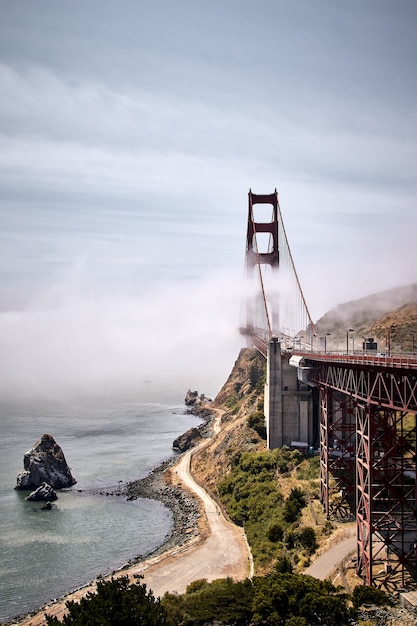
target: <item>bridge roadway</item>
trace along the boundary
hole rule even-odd
[[[302,357],[310,360],[334,363],[342,363],[351,365],[366,366],[388,369],[417,369],[417,355],[405,353],[392,354],[388,356],[374,355],[360,351],[354,351],[353,353],[339,352],[326,352],[304,351],[291,351],[292,355]]]

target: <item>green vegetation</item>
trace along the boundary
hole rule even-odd
[[[378,606],[383,606],[392,605],[392,601],[390,599],[382,589],[373,587],[369,587],[364,585],[358,585],[353,589],[352,599],[353,605],[356,609],[363,605],[368,605],[370,604]]]
[[[283,448],[271,451],[238,453],[232,460],[232,468],[229,474],[219,485],[219,493],[231,519],[236,523],[245,527],[245,531],[252,551],[256,571],[265,571],[284,554],[289,553],[294,564],[301,561],[305,564],[318,545],[313,527],[298,528],[302,511],[306,503],[305,495],[301,489],[294,487],[285,499],[279,487],[278,476],[287,474],[300,464],[303,458],[300,452]]]
[[[265,625],[274,626],[313,626],[321,624],[336,626],[347,624],[354,612],[349,606],[349,599],[330,583],[317,580],[312,577],[292,574],[289,563],[284,561],[283,571],[275,571],[268,576],[237,582],[229,578],[214,581],[209,583],[205,580],[196,581],[189,586],[185,595],[166,594],[161,601],[155,599],[152,592],[146,590],[146,585],[138,582],[129,585],[127,576],[98,583],[97,594],[90,593],[78,603],[67,602],[68,614],[60,621],[55,617],[46,617],[47,626],[62,624],[69,626],[134,626],[138,625],[201,626],[215,623],[233,626]]]
[[[71,601],[67,601],[68,614],[63,617],[61,622],[55,617],[45,616],[47,625],[54,626],[61,624],[68,626],[131,626],[138,624],[145,626],[157,626],[167,624],[165,609],[161,607],[160,599],[155,599],[151,591],[147,591],[146,585],[138,580],[134,584],[129,584],[128,575],[107,581],[98,579],[96,593],[90,592],[78,603]]]
[[[265,419],[263,411],[256,411],[248,416],[247,423],[248,427],[254,430],[259,434],[262,439],[266,440],[266,430]]]
[[[250,387],[251,391],[255,389],[258,393],[262,393],[265,384],[266,376],[266,368],[258,363],[255,362],[250,365],[249,371]]]

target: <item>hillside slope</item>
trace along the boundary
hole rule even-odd
[[[193,474],[218,501],[218,482],[227,475],[231,465],[231,460],[236,453],[248,451],[260,451],[266,449],[266,442],[252,429],[248,427],[247,420],[248,416],[263,407],[263,386],[265,367],[265,360],[255,349],[242,349],[228,379],[216,397],[212,408],[221,412],[221,428],[219,433],[211,439],[209,445],[200,452],[194,455],[192,464]]]
[[[327,345],[328,350],[343,350],[346,345],[346,331],[351,328],[355,330],[349,335],[356,349],[360,349],[364,338],[374,337],[378,344],[378,349],[383,351],[387,349],[389,341],[392,352],[410,352],[417,347],[417,316],[417,283],[407,286],[401,287],[373,294],[363,298],[341,304],[332,309],[317,321],[316,328],[319,336],[323,336],[328,332]]]

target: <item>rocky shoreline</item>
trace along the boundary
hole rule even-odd
[[[173,527],[171,532],[160,546],[149,553],[130,559],[123,569],[149,558],[157,556],[174,547],[181,546],[199,535],[198,523],[201,516],[200,504],[198,498],[178,485],[170,483],[166,480],[166,472],[174,467],[185,450],[180,454],[176,454],[153,469],[146,477],[127,483],[120,493],[129,499],[148,498],[162,502],[173,514]],[[204,422],[191,430],[197,430],[199,434],[193,440],[196,444],[203,438],[209,438],[212,434],[212,422],[215,415],[206,407],[193,407],[190,412],[201,418]],[[195,445],[191,440],[188,449]]]
[[[134,557],[127,562],[123,567],[117,570],[113,570],[112,575],[152,558],[156,557],[173,548],[182,546],[200,534],[198,525],[201,514],[199,499],[179,485],[169,483],[166,479],[166,472],[175,466],[184,452],[175,454],[154,468],[144,478],[129,482],[123,487],[115,492],[105,492],[108,496],[112,495],[123,496],[130,500],[141,498],[153,499],[162,502],[173,514],[173,526],[171,532],[166,537],[162,544],[148,553]],[[189,448],[193,447],[203,438],[209,438],[212,434],[212,424],[215,414],[206,406],[202,407],[198,406],[192,407],[189,412],[204,420],[197,428],[199,435],[190,440]],[[6,624],[15,625],[20,624],[23,620],[38,613],[39,609],[26,614],[18,615]],[[64,595],[60,600],[66,600]]]
[[[200,507],[197,499],[177,485],[167,484],[165,477],[165,472],[176,464],[179,455],[166,461],[156,468],[145,478],[128,483],[122,493],[129,500],[140,498],[148,498],[162,502],[173,514],[173,526],[170,533],[159,547],[152,551],[129,560],[125,567],[129,567],[141,561],[158,555],[175,546],[183,545],[192,538],[198,535],[198,522],[200,515]]]

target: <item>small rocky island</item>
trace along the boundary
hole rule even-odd
[[[17,483],[15,489],[20,490],[37,490],[42,487],[38,494],[46,494],[49,501],[54,498],[48,487],[53,490],[71,487],[77,482],[72,475],[62,450],[51,435],[45,433],[25,455],[23,460],[24,468],[17,476]],[[44,498],[36,497],[31,499],[46,499]]]
[[[47,483],[43,482],[41,486],[36,489],[36,490],[31,492],[29,496],[26,497],[26,500],[31,501],[42,501],[50,503],[57,500],[57,495],[54,489]]]

